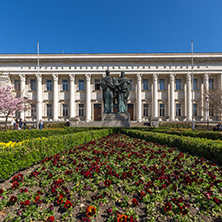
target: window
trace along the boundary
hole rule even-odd
[[[148,79],[143,79],[143,90],[148,90]]]
[[[47,90],[52,90],[52,80],[47,80]]]
[[[176,79],[176,90],[181,90],[181,79]]]
[[[52,104],[47,104],[47,116],[50,117],[52,116]]]
[[[176,104],[176,116],[181,116],[181,104]]]
[[[193,116],[197,116],[197,104],[193,104]]]
[[[31,90],[36,90],[36,80],[35,79],[31,79],[30,83],[31,85]]]
[[[165,83],[164,79],[159,79],[159,90],[164,90],[165,86],[164,88],[164,81]]]
[[[35,117],[36,115],[36,104],[31,104],[31,116]]]
[[[164,109],[164,104],[160,104],[160,116],[164,116],[164,112],[165,108]]]
[[[15,90],[20,90],[20,80],[14,80],[14,86]]]
[[[214,87],[214,83],[213,79],[209,79],[209,90],[212,90]]]
[[[15,114],[16,117],[19,117],[20,116],[20,112],[18,111],[16,111]]]
[[[148,117],[148,104],[143,104],[143,116]]]
[[[68,104],[63,104],[63,116],[68,116]]]
[[[79,90],[84,90],[84,80],[79,80]]]
[[[197,90],[197,79],[193,79],[193,90]]]
[[[79,116],[84,116],[84,104],[79,104]]]
[[[129,80],[131,84],[130,90],[133,90],[133,88],[132,85],[133,87],[132,80],[133,79],[129,79]]]
[[[95,90],[100,90],[100,79],[95,79]]]
[[[63,80],[63,90],[68,90],[68,80]]]
[[[214,110],[215,109],[211,108],[209,110],[209,116],[214,116]]]

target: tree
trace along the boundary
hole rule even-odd
[[[1,87],[0,90],[0,113],[2,113],[5,117],[5,127],[7,130],[7,121],[9,116],[14,114],[16,111],[20,111],[24,109],[24,105],[26,101],[26,98],[20,97],[16,97],[16,96],[13,92],[13,88],[12,86],[8,86],[6,87]]]

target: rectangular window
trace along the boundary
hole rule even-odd
[[[36,89],[36,80],[35,79],[31,79],[30,83],[31,85],[31,90],[35,91]]]
[[[210,108],[209,111],[209,116],[212,116],[213,118],[214,114],[214,109]]]
[[[36,115],[36,104],[31,104],[31,116],[35,117]]]
[[[148,90],[148,79],[143,79],[143,90]]]
[[[79,116],[84,116],[84,104],[79,104]]]
[[[164,104],[160,104],[160,116],[164,116],[164,110],[165,112]]]
[[[63,116],[68,116],[68,104],[63,104]]]
[[[181,104],[176,104],[176,116],[181,116]]]
[[[100,90],[100,79],[95,79],[95,90]]]
[[[16,117],[19,117],[20,116],[20,112],[18,111],[16,111],[15,114]]]
[[[176,79],[176,90],[181,90],[181,79]]]
[[[14,80],[14,86],[15,90],[20,90],[20,80]]]
[[[193,90],[197,90],[197,79],[193,79]]]
[[[79,80],[79,90],[84,90],[84,80]]]
[[[133,89],[132,79],[129,79],[130,83],[131,83],[131,87],[130,90],[134,90]]]
[[[165,89],[164,84],[165,80],[164,82],[164,79],[159,79],[159,90],[164,90]]]
[[[47,80],[47,90],[52,90],[52,80]]]
[[[193,104],[193,116],[197,116],[197,104]]]
[[[143,104],[143,116],[148,117],[148,104]]]
[[[214,83],[213,79],[209,79],[209,90],[215,89],[214,88]]]
[[[47,116],[50,117],[52,116],[52,104],[47,104]]]
[[[68,80],[63,80],[63,90],[68,90]]]

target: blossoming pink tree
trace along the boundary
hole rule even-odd
[[[15,97],[17,96],[13,94],[13,88],[12,86],[8,86],[6,87],[1,87],[0,90],[0,113],[4,115],[5,117],[5,127],[7,130],[7,122],[8,118],[10,115],[14,115],[15,111],[20,111],[24,109],[24,105],[25,99],[22,97]]]

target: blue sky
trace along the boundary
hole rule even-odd
[[[191,38],[194,42],[194,52],[222,52],[222,0],[62,0],[0,0],[0,53],[36,53],[37,49],[37,41],[40,41],[40,53],[143,53],[176,52],[191,52]]]

